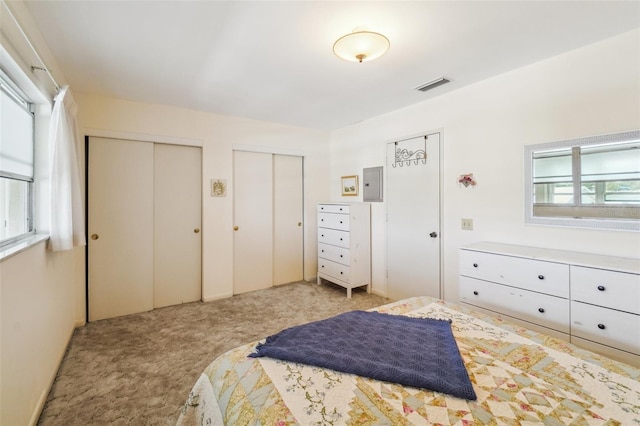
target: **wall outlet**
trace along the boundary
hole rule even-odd
[[[461,219],[461,229],[464,230],[473,230],[473,219],[466,218],[462,218],[464,219]]]

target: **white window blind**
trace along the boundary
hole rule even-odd
[[[33,197],[34,151],[34,115],[32,111],[32,105],[17,87],[4,73],[0,70],[0,246],[10,244],[33,231],[32,209]]]
[[[0,78],[0,173],[6,177],[15,177],[32,180],[33,176],[34,148],[34,117],[29,104],[21,98],[9,85],[6,81]]]

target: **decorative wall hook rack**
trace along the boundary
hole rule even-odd
[[[398,166],[402,167],[406,164],[408,167],[412,164],[417,165],[421,163],[425,165],[427,161],[426,144],[427,137],[425,134],[424,138],[413,138],[402,141],[394,142],[395,146],[395,159],[391,166],[395,168]]]

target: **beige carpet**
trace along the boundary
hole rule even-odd
[[[204,368],[216,357],[226,351],[242,344],[259,340],[284,328],[324,318],[355,309],[366,309],[388,303],[388,299],[366,293],[363,289],[354,289],[352,299],[346,299],[346,289],[327,283],[320,286],[303,282],[276,287],[208,303],[191,303],[159,309],[145,313],[93,322],[75,331],[39,421],[39,425],[173,425],[191,388]]]

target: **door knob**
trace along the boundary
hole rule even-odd
[[[194,230],[194,234],[195,232],[196,234],[200,232],[200,229],[199,228],[195,228]]]
[[[99,235],[97,234],[92,234],[91,237],[92,240],[97,240],[99,237]]]
[[[435,238],[439,235],[435,232],[432,232],[428,235],[432,238]]]
[[[239,230],[239,226],[234,226],[233,229],[235,231]]]

